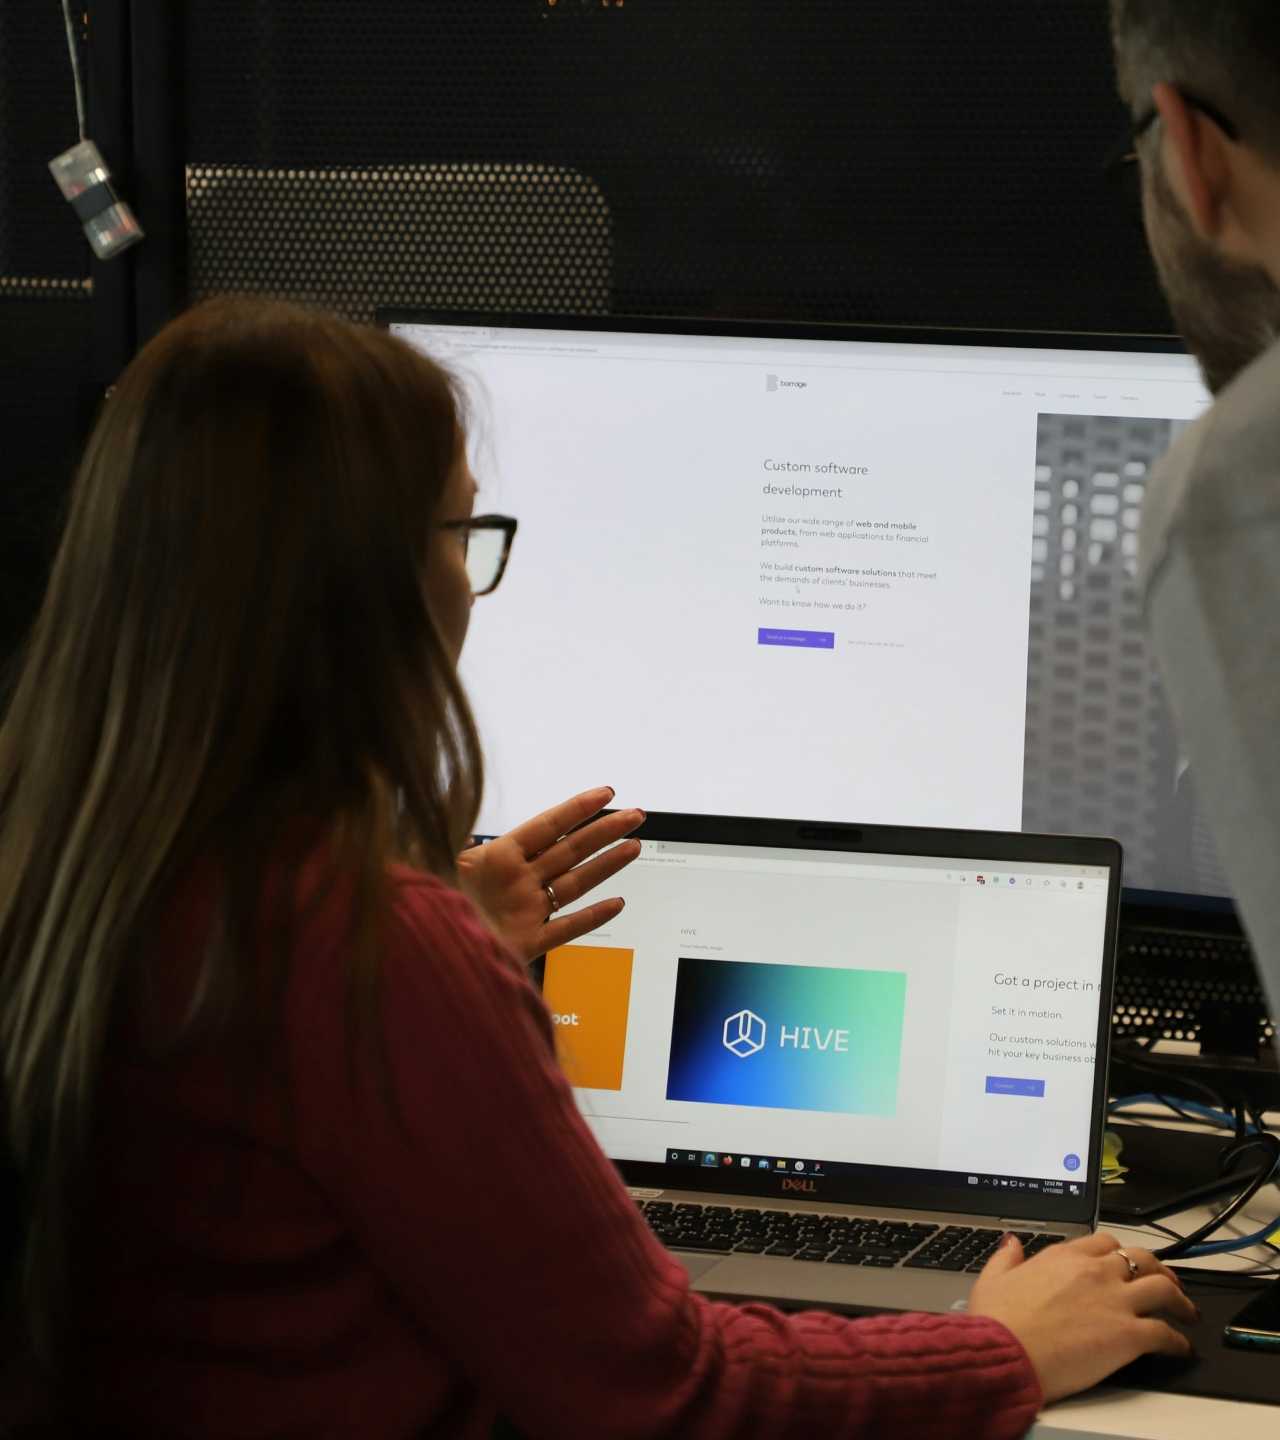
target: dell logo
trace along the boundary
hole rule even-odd
[[[812,1193],[816,1193],[816,1182],[810,1179],[783,1177],[781,1184],[782,1191],[798,1191]]]
[[[758,1052],[764,1047],[767,1027],[765,1021],[747,1008],[728,1017],[724,1022],[723,1035],[723,1045],[739,1058],[746,1058]]]

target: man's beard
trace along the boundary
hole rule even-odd
[[[1146,229],[1159,277],[1177,328],[1200,365],[1207,387],[1215,395],[1272,343],[1280,332],[1280,290],[1264,270],[1225,259],[1196,231],[1178,203],[1158,162],[1144,164],[1144,212]]]

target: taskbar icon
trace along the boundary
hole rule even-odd
[[[976,1175],[970,1174],[965,1177],[965,1182],[968,1186],[987,1189],[1015,1190],[1056,1197],[1077,1197],[1085,1193],[1083,1184],[1052,1178],[1039,1178],[991,1175]]]
[[[828,1168],[825,1162],[787,1157],[764,1156],[739,1152],[701,1151],[671,1148],[666,1153],[666,1163],[674,1166],[738,1173],[743,1171],[800,1174],[823,1177]]]

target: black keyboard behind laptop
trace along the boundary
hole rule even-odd
[[[890,1268],[896,1266],[944,1271],[979,1271],[1007,1232],[1001,1229],[889,1221],[868,1217],[648,1201],[636,1202],[659,1239],[670,1248],[727,1253],[765,1254],[805,1261]],[[1028,1256],[1065,1239],[1063,1235],[1015,1231]]]

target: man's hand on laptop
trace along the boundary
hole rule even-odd
[[[1146,1249],[1128,1247],[1122,1252],[1116,1238],[1100,1233],[1051,1247],[1026,1261],[1018,1238],[1009,1235],[984,1268],[971,1293],[967,1313],[992,1318],[1005,1325],[1024,1347],[1037,1373],[1047,1402],[1090,1387],[1145,1352],[1182,1356],[1191,1352],[1187,1338],[1156,1317],[1159,1312],[1191,1324],[1200,1316],[1174,1274]]]
[[[639,841],[619,841],[644,821],[644,812],[634,809],[621,811],[582,825],[613,799],[614,790],[602,787],[578,795],[495,839],[468,849],[459,857],[459,880],[495,934],[526,961],[593,931],[618,914],[625,904],[621,898],[605,899],[557,919],[559,909],[574,902],[632,862],[640,853]]]

